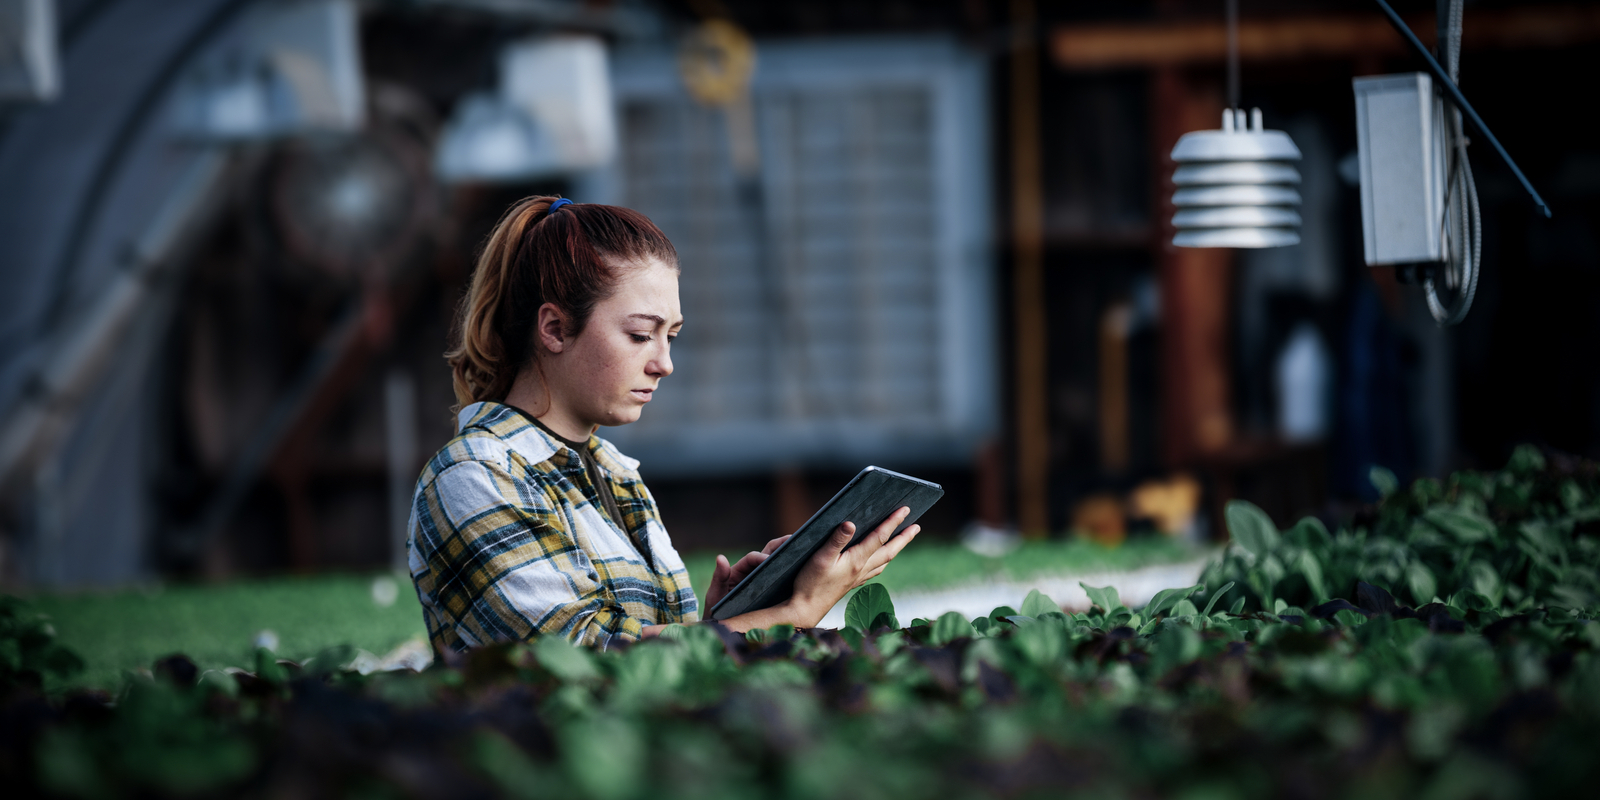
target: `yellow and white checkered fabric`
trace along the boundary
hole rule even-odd
[[[544,635],[559,635],[574,643],[603,649],[617,638],[636,640],[646,625],[698,621],[698,607],[686,569],[660,521],[657,507],[637,472],[638,462],[619,453],[612,444],[592,435],[586,445],[608,479],[601,491],[611,491],[623,518],[619,528],[604,511],[579,454],[535,426],[512,407],[484,401],[461,409],[458,434],[429,461],[418,481],[409,526],[409,565],[434,647],[454,652],[490,642],[525,641]]]

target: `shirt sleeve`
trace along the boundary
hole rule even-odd
[[[571,531],[558,503],[553,502],[540,484],[516,478],[497,464],[473,460],[450,465],[417,495],[417,535],[431,589],[424,601],[437,624],[453,629],[455,636],[442,637],[458,649],[496,641],[523,641],[546,635],[559,635],[578,645],[605,648],[613,639],[635,640],[642,635],[644,621],[628,615],[602,582]]]

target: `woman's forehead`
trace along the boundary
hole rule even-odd
[[[611,295],[602,302],[610,312],[632,319],[647,320],[661,324],[675,325],[682,323],[677,271],[658,260],[651,264],[624,272]]]

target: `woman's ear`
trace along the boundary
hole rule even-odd
[[[539,308],[537,323],[537,338],[543,349],[551,353],[559,353],[563,351],[568,340],[569,318],[565,311],[552,303],[545,303]]]

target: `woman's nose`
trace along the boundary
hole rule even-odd
[[[662,347],[658,354],[647,366],[647,373],[658,378],[669,376],[673,371],[673,365],[670,354],[670,345],[668,344]]]

